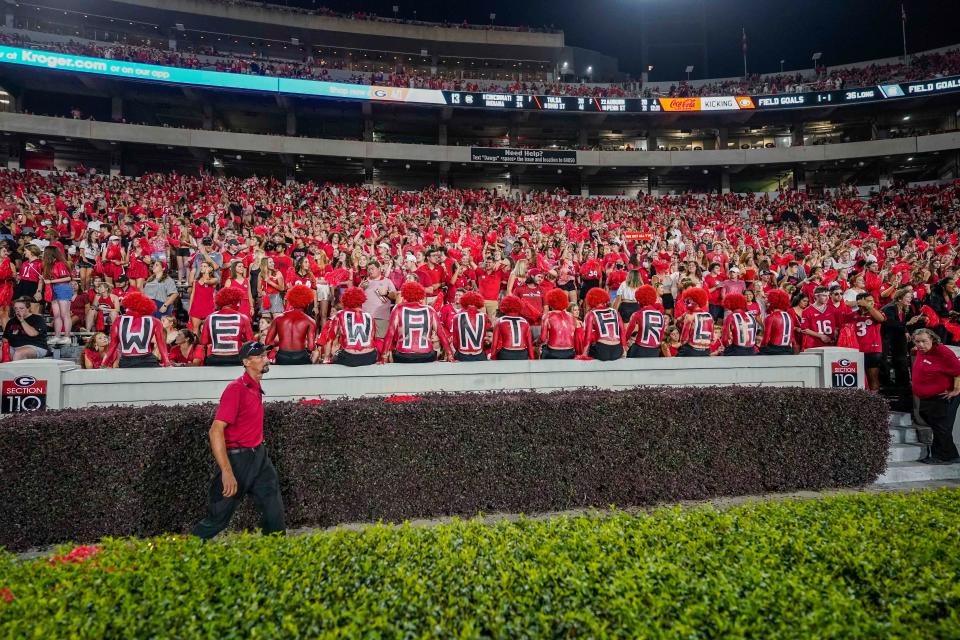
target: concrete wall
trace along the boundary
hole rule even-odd
[[[728,385],[752,385],[821,388],[832,386],[831,364],[844,358],[857,363],[858,385],[863,385],[863,355],[853,350],[828,348],[793,356],[738,358],[678,358],[651,360],[624,359],[614,362],[580,361],[534,361],[405,365],[393,364],[354,368],[334,366],[274,366],[262,384],[268,400],[375,396],[437,392],[472,392],[506,390],[526,390],[547,391],[588,387],[616,389],[655,385],[686,386]],[[199,368],[82,370],[70,362],[43,360],[0,364],[0,380],[7,381],[26,375],[48,382],[47,407],[51,409],[117,405],[173,404],[217,401],[225,385],[241,373],[240,368]]]
[[[470,147],[352,141],[158,127],[72,119],[4,112],[0,112],[0,131],[38,135],[170,146],[218,149],[228,151],[339,157],[442,162],[470,162]],[[577,165],[587,167],[674,167],[731,165],[787,164],[861,158],[960,149],[960,133],[955,132],[916,137],[791,148],[699,151],[577,151]]]

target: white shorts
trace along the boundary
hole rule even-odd
[[[316,290],[316,297],[317,301],[325,301],[330,299],[331,289],[330,285],[327,283],[318,283]]]

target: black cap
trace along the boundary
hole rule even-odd
[[[271,351],[276,347],[272,346],[268,346],[258,341],[249,341],[244,343],[239,349],[238,356],[241,361],[249,357],[262,355]]]
[[[209,237],[206,237],[202,239],[201,244],[205,245],[206,246],[212,246],[213,244],[213,239]]]

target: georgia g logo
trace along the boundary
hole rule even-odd
[[[28,387],[34,385],[36,382],[36,377],[28,376],[20,376],[14,379],[14,383],[19,386],[24,387]]]

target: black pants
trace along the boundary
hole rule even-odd
[[[511,349],[501,348],[496,354],[496,360],[529,360],[529,355],[527,349]]]
[[[677,353],[677,357],[709,357],[710,353],[709,349],[699,349],[687,344],[682,344]]]
[[[153,353],[140,356],[121,356],[119,359],[119,368],[154,368],[159,367],[159,362]]]
[[[662,356],[660,348],[654,347],[646,347],[635,344],[628,349],[627,356],[629,358],[658,358]]]
[[[310,354],[307,350],[289,351],[279,350],[276,355],[275,363],[279,365],[307,365],[312,364]]]
[[[365,353],[352,353],[342,349],[336,354],[333,360],[334,363],[344,366],[352,367],[372,365],[376,363],[379,357],[379,353],[375,350]]]
[[[618,311],[621,318],[625,323],[629,323],[631,316],[641,308],[637,302],[624,302],[622,301]]]
[[[255,448],[238,450],[232,453],[228,449],[228,457],[237,485],[237,493],[230,497],[223,497],[222,475],[219,467],[209,484],[207,517],[194,527],[192,534],[204,539],[210,539],[227,527],[233,514],[249,492],[261,514],[261,528],[264,534],[285,532],[284,510],[280,492],[278,474],[267,453],[265,445],[262,444]]]
[[[393,363],[426,363],[435,362],[437,358],[437,355],[435,351],[423,354],[401,353],[393,350]]]
[[[596,342],[588,348],[588,355],[596,360],[603,361],[612,361],[620,359],[624,353],[621,345],[612,345]]]
[[[574,359],[576,355],[574,348],[566,349],[554,349],[545,345],[542,347],[541,358],[543,360],[551,360]]]
[[[751,356],[756,355],[755,349],[751,347],[738,346],[734,345],[730,345],[725,348],[723,355],[726,356]]]
[[[204,363],[205,366],[242,366],[238,354],[229,355],[217,354],[211,354],[206,356]]]
[[[766,345],[768,346],[761,347],[759,353],[762,355],[794,355],[794,351],[792,347],[788,346]]]
[[[714,319],[716,321],[722,320],[724,315],[724,307],[721,305],[708,304],[708,309],[710,314]]]
[[[930,448],[930,456],[942,460],[951,460],[960,456],[952,436],[953,425],[960,405],[960,396],[947,400],[943,398],[936,397],[929,399],[920,399],[919,404],[919,415],[931,427],[933,434],[933,442]]]
[[[459,362],[474,362],[487,361],[487,357],[485,353],[481,352],[476,354],[466,354],[456,351],[454,355],[454,359]]]

